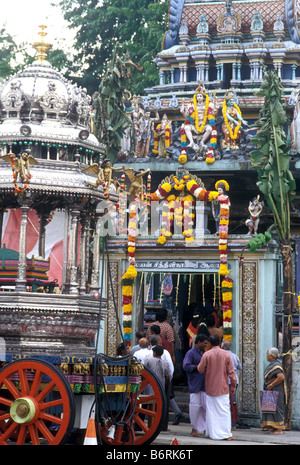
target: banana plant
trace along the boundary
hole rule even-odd
[[[114,49],[111,61],[108,65],[107,70],[100,83],[98,91],[94,100],[94,105],[95,115],[94,119],[95,123],[95,136],[106,145],[106,156],[113,162],[115,161],[117,154],[121,148],[121,142],[125,129],[131,127],[133,130],[133,123],[126,113],[124,106],[124,97],[128,87],[131,83],[132,74],[134,69],[142,70],[142,66],[134,63],[119,44]]]
[[[272,212],[282,257],[283,273],[283,305],[284,311],[283,346],[283,364],[288,392],[285,423],[290,427],[291,419],[292,379],[292,315],[296,307],[295,290],[295,284],[293,264],[293,253],[291,245],[290,228],[290,202],[295,197],[296,183],[290,170],[290,163],[289,152],[290,148],[284,127],[288,124],[283,97],[283,89],[279,76],[275,70],[264,72],[264,78],[258,96],[264,97],[264,103],[260,111],[258,121],[254,124],[258,129],[252,140],[256,148],[251,154],[251,165],[256,168],[258,175],[257,186],[263,194],[266,202]]]

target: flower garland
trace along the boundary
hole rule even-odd
[[[171,191],[172,187],[169,183],[165,182],[167,183],[162,184],[162,186],[159,186],[157,190],[153,193],[151,195],[151,201],[160,201],[164,199],[169,193]]]
[[[126,340],[129,347],[131,346],[132,326],[132,305],[133,291],[134,281],[137,275],[137,272],[135,266],[135,259],[136,239],[137,225],[136,204],[134,200],[129,209],[128,243],[129,266],[125,273],[123,274],[122,279],[122,296],[123,318],[123,324],[124,340]]]
[[[193,103],[194,111],[187,118],[184,124],[190,124],[194,124],[197,132],[201,134],[203,132],[207,122],[207,119],[212,129],[210,139],[210,143],[208,151],[206,155],[206,163],[211,164],[215,162],[214,155],[214,151],[216,147],[217,141],[217,131],[215,119],[214,114],[214,104],[206,93],[205,100],[205,107],[203,121],[199,128],[199,118],[198,114],[196,93],[193,98]],[[184,131],[184,125],[181,128],[181,154],[185,156],[186,150],[187,142],[185,130]]]
[[[185,187],[186,182],[189,178],[189,175],[185,175],[181,180],[178,180],[177,176],[173,176],[173,179],[175,183],[174,188],[175,190],[179,191],[183,191]]]
[[[171,135],[170,126],[171,125],[167,124],[165,130],[165,148],[164,152],[166,155],[166,150],[171,144]],[[152,151],[154,154],[158,154],[158,140],[159,142],[158,133],[159,129],[160,131],[161,125],[160,123],[156,128],[154,132],[154,147]]]
[[[179,155],[178,162],[181,164],[186,164],[187,162],[187,157],[185,151],[183,151],[180,156]]]
[[[223,323],[223,339],[231,341],[232,337],[232,295],[233,281],[230,277],[225,277],[222,282],[222,301]]]
[[[160,236],[158,240],[158,243],[162,245],[166,242],[166,237],[171,237],[172,235],[171,229],[174,219],[174,205],[175,197],[176,196],[172,195],[167,198],[163,204],[162,216],[162,220]]]
[[[125,174],[123,171],[121,178],[119,193],[119,200],[118,204],[119,204],[118,210],[119,230],[119,234],[123,234],[126,233],[124,226],[125,222],[125,215],[127,203],[126,201],[125,186]]]
[[[224,100],[222,109],[224,121],[227,129],[228,129],[230,136],[231,139],[233,140],[237,139],[239,131],[241,127],[242,122],[240,121],[239,120],[239,124],[235,126],[234,133],[228,121],[227,112],[227,107],[226,100]],[[241,112],[238,106],[234,103],[233,105],[241,117]]]
[[[181,186],[186,187],[192,196],[185,196],[182,204],[178,201],[179,197],[175,198],[174,209],[170,218],[174,219],[176,226],[184,226],[183,234],[187,242],[191,242],[195,239],[192,236],[194,215],[192,211],[192,205],[193,196],[198,200],[211,202],[215,200],[220,203],[219,243],[220,263],[219,274],[223,276],[229,275],[227,263],[228,259],[227,254],[228,226],[229,226],[229,210],[230,202],[228,196],[223,193],[218,192],[218,188],[222,184],[227,192],[229,189],[229,184],[224,180],[217,181],[215,185],[216,191],[208,191],[197,184],[195,180],[189,180],[189,174],[183,177],[184,182],[180,181],[174,176],[175,184],[174,189],[181,191]],[[172,188],[171,183],[165,182],[151,195],[151,200],[162,200],[167,197]],[[157,242],[162,245],[166,242],[166,236],[171,236],[170,227],[170,221],[168,224],[168,213],[164,213],[163,217],[161,234]],[[184,202],[188,202],[188,211],[182,214]]]
[[[191,242],[194,240],[193,233],[193,225],[195,216],[193,212],[194,206],[193,197],[190,195],[184,196],[181,201],[180,196],[169,195],[163,205],[161,231],[157,242],[161,245],[165,244],[167,237],[171,237],[172,235],[171,229],[174,222],[177,228],[184,228],[182,233],[186,242]],[[160,187],[159,187],[155,193],[151,195],[151,200],[161,200],[167,196],[163,194],[173,189],[170,183],[165,183]],[[190,175],[186,175],[179,181],[176,176],[172,177],[175,182],[174,188],[178,191],[183,191]]]
[[[147,178],[146,196],[147,207],[148,211],[148,222],[150,221],[151,211],[151,174],[149,171]]]
[[[216,200],[220,202],[220,210],[219,233],[219,244],[220,258],[221,264],[219,273],[223,275],[228,275],[229,271],[227,265],[227,241],[228,237],[229,215],[229,206],[230,204],[228,196],[223,193],[218,196]],[[215,185],[216,190],[222,183],[224,186],[226,191],[228,191],[229,187],[228,183],[224,180],[219,180]]]
[[[188,195],[183,198],[183,233],[182,233],[185,238],[185,242],[190,243],[194,241],[193,232],[194,218],[195,216],[193,212],[194,210],[194,203],[192,195]]]
[[[227,195],[221,194],[217,191],[209,191],[201,187],[197,184],[195,180],[191,180],[187,182],[187,188],[190,193],[196,198],[203,201],[208,201],[210,202],[214,200],[218,201],[220,204],[220,215],[219,238],[220,266],[219,270],[219,274],[225,276],[229,274],[229,271],[227,265],[227,239],[228,235],[229,215],[229,199]],[[229,189],[228,183],[223,180],[216,182],[215,186],[217,190],[220,184],[224,184],[225,190]]]

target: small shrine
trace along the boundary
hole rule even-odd
[[[90,185],[94,180],[88,169],[104,160],[105,146],[99,142],[93,134],[90,103],[91,99],[83,89],[66,80],[47,60],[47,52],[52,46],[45,41],[47,33],[42,25],[39,40],[33,45],[37,52],[36,60],[16,74],[7,78],[0,86],[0,118],[1,122],[0,141],[0,223],[1,233],[0,266],[0,335],[5,341],[7,355],[13,357],[25,352],[27,356],[42,355],[46,356],[89,357],[93,352],[93,340],[98,329],[99,309],[99,219],[102,214],[98,206],[105,198],[105,189],[109,189],[111,178],[104,188],[102,183],[99,189]],[[103,299],[102,319],[106,316],[106,307]],[[21,339],[14,335],[23,333]]]

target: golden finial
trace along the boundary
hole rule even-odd
[[[44,38],[48,35],[47,34],[44,30],[48,27],[44,25],[40,25],[39,27],[41,30],[38,34],[41,38],[41,40],[33,44],[33,48],[37,50],[38,54],[37,53],[37,57],[42,63],[47,57],[47,52],[52,49],[52,44],[44,42]]]

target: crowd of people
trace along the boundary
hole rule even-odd
[[[192,426],[191,435],[198,438],[203,434],[212,439],[219,440],[233,440],[232,428],[237,424],[236,396],[239,380],[238,372],[243,368],[237,355],[232,352],[229,340],[223,340],[222,328],[216,326],[214,317],[211,313],[198,325],[194,336],[190,338],[190,347],[183,358],[183,369],[186,373],[190,397],[189,408],[189,420]],[[147,332],[141,331],[136,333],[137,344],[131,350],[131,354],[152,371],[160,379],[167,396],[168,404],[174,412],[175,416],[173,424],[178,424],[183,420],[188,421],[176,403],[173,386],[173,379],[175,359],[174,343],[175,339],[173,329],[168,320],[168,311],[163,309],[158,312],[156,321],[148,328]],[[270,348],[267,353],[268,366],[265,371],[264,391],[277,391],[277,401],[274,411],[262,411],[262,421],[261,428],[268,431],[272,434],[282,434],[284,426],[285,381],[279,351],[275,348]],[[167,429],[168,418],[164,427]]]

